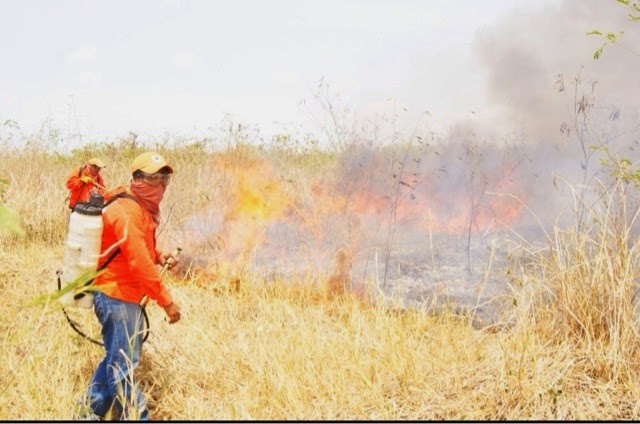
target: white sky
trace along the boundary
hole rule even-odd
[[[415,117],[424,110],[430,111],[435,126],[445,127],[452,121],[483,107],[484,78],[470,49],[477,31],[495,23],[513,10],[524,12],[543,8],[542,0],[413,0],[217,1],[30,1],[0,0],[0,124],[9,118],[17,121],[24,132],[36,128],[48,117],[65,133],[77,130],[88,137],[99,138],[126,135],[131,129],[143,136],[168,131],[189,135],[221,124],[227,115],[246,125],[257,125],[266,136],[298,123],[311,132],[315,130],[304,118],[302,99],[308,105],[321,78],[329,83],[331,92],[358,113],[388,111],[393,97]]]

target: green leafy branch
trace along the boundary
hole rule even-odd
[[[608,32],[604,34],[598,30],[593,30],[589,32],[588,31],[587,35],[597,35],[606,38],[607,40],[601,47],[596,50],[593,56],[594,60],[598,60],[603,53],[604,49],[607,45],[617,43],[618,37],[623,35],[624,33],[623,31],[619,31],[618,34],[612,32]]]
[[[640,19],[640,3],[634,0],[615,0],[619,3],[626,6],[632,10],[632,13],[629,13],[628,15],[631,21],[639,21]]]
[[[595,29],[587,33],[587,35],[595,35],[604,38],[605,40],[604,44],[596,50],[593,56],[594,60],[598,60],[601,56],[606,46],[612,44],[616,44],[628,50],[634,54],[640,56],[640,54],[633,50],[625,46],[621,43],[619,43],[619,39],[624,35],[624,31],[612,32],[608,32],[604,33],[599,30]],[[640,21],[640,2],[633,0],[614,0],[619,4],[627,8],[629,12],[627,14],[629,21],[634,22]]]
[[[86,284],[105,271],[99,271],[91,270],[85,272],[61,289],[49,294],[44,294],[32,300],[25,305],[29,306],[46,305],[58,300],[62,297],[71,292],[78,293],[85,293],[93,291],[100,291],[101,289],[96,288],[93,284]]]
[[[589,145],[590,149],[595,151],[599,151],[605,154],[606,156],[600,159],[600,165],[607,170],[609,175],[622,181],[627,184],[632,184],[636,188],[640,188],[640,168],[634,167],[631,159],[624,157],[618,158],[613,156],[606,146]]]

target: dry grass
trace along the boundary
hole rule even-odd
[[[588,230],[571,229],[554,234],[552,253],[537,254],[527,266],[514,273],[514,304],[510,325],[500,329],[474,330],[468,318],[451,314],[429,315],[416,310],[396,311],[362,303],[350,295],[330,296],[331,281],[265,281],[263,276],[245,272],[237,290],[218,290],[222,277],[169,278],[167,282],[183,310],[183,321],[170,327],[157,307],[150,308],[152,334],[146,345],[138,378],[149,401],[152,418],[180,420],[231,419],[511,420],[640,419],[640,368],[637,358],[638,335],[631,300],[638,272],[638,250],[627,229],[610,207],[593,214],[593,223]],[[24,239],[4,238],[0,252],[0,296],[4,301],[0,337],[3,359],[0,363],[0,419],[48,420],[69,419],[103,351],[74,334],[59,311],[47,306],[28,308],[24,304],[54,287],[54,274],[61,261],[66,222],[64,178],[76,159],[14,154],[0,157],[0,175],[11,179],[5,203],[20,214],[29,235]],[[206,173],[205,168],[217,159],[196,149],[183,148],[168,153],[179,171],[167,204],[187,198],[174,208],[172,226],[222,193],[225,175]],[[113,185],[137,151],[114,150],[106,177]],[[304,171],[316,172],[331,161],[305,158],[304,167],[284,170],[302,181]],[[99,331],[91,311],[73,311],[94,336]],[[36,163],[40,172],[27,171],[26,165]],[[236,158],[249,153],[235,150]]]

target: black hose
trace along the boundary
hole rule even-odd
[[[74,331],[84,338],[93,343],[101,346],[105,345],[101,342],[96,340],[85,334],[77,325],[74,321],[70,319],[64,307],[61,307],[67,321],[70,325]],[[146,310],[146,304],[141,307],[142,314],[144,318],[145,328],[145,334],[143,338],[143,344],[148,339],[150,332],[149,333],[150,328],[149,319]],[[60,275],[58,275],[58,290],[62,289],[61,288],[61,282]]]

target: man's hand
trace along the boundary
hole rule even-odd
[[[83,183],[88,184],[94,183],[94,181],[92,177],[85,175],[80,178],[80,179]]]
[[[179,306],[174,302],[173,302],[168,305],[164,306],[165,313],[166,313],[169,318],[169,324],[172,324],[180,320],[181,317],[180,310]]]
[[[175,267],[179,262],[179,261],[172,252],[163,252],[158,255],[158,264],[162,266],[164,268],[165,264],[169,270]]]

